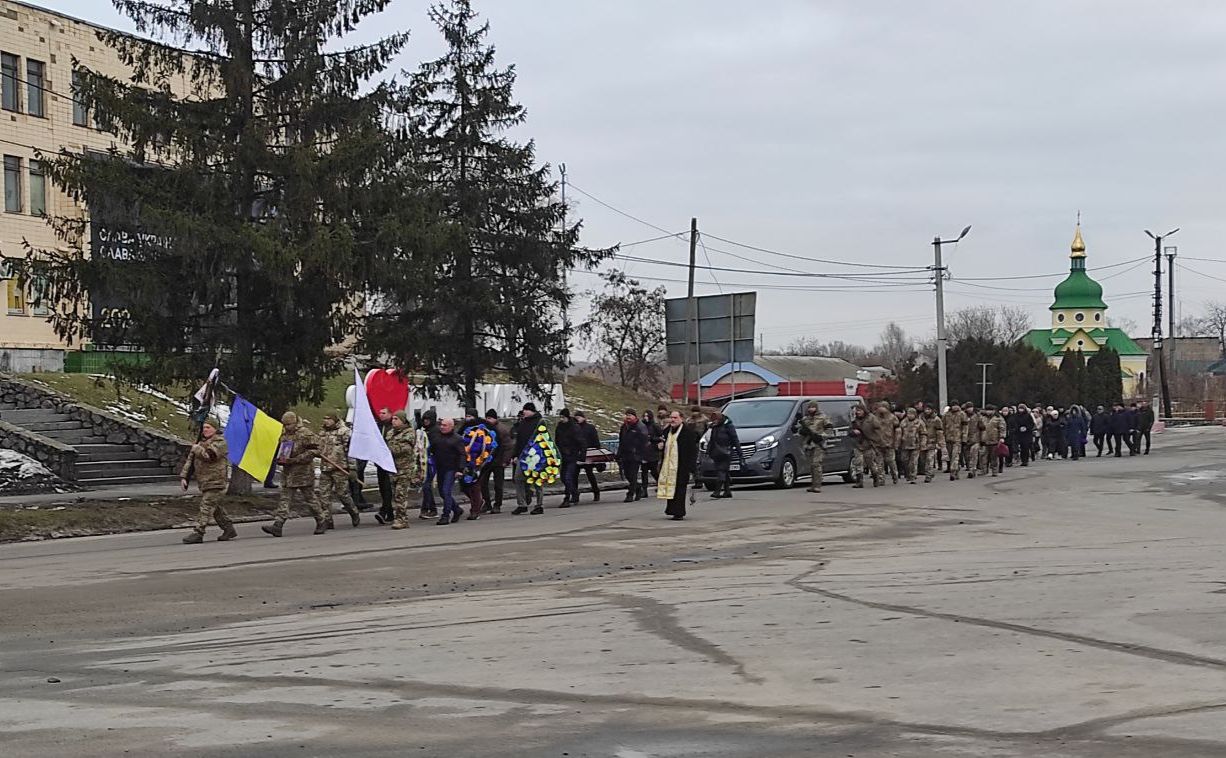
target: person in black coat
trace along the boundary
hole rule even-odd
[[[571,417],[569,409],[563,408],[559,413],[560,418],[555,431],[555,440],[561,461],[561,477],[564,488],[564,498],[560,507],[566,507],[578,502],[578,487],[579,463],[585,456],[585,450],[576,423]]]
[[[1109,421],[1109,430],[1114,446],[1114,451],[1115,457],[1121,457],[1125,437],[1128,433],[1129,425],[1129,421],[1122,405],[1117,403],[1113,408]]]
[[[1140,412],[1137,404],[1133,403],[1130,407],[1125,410],[1125,415],[1127,422],[1126,442],[1132,457],[1140,453]]]
[[[1045,458],[1053,461],[1057,455],[1065,457],[1064,444],[1064,420],[1057,410],[1049,407],[1044,417],[1041,431]]]
[[[585,461],[588,450],[601,448],[599,433],[595,426],[587,420],[586,414],[577,410],[574,414],[575,430],[584,451],[580,461]],[[581,467],[585,472],[593,494],[593,502],[598,502],[600,498],[600,492],[599,483],[594,470],[595,464],[581,464]],[[574,502],[578,502],[576,486],[576,498]],[[600,464],[602,471],[604,465]]]
[[[1109,454],[1113,452],[1111,440],[1108,436],[1110,432],[1110,416],[1105,410],[1103,406],[1099,405],[1092,417],[1090,423],[1090,433],[1097,451],[1097,457],[1102,457],[1104,442],[1106,442],[1107,450]]]
[[[717,476],[716,484],[711,498],[731,498],[730,475],[730,466],[734,460],[740,462],[741,456],[739,437],[732,421],[720,411],[713,411],[707,446],[707,455],[715,465]]]
[[[641,499],[639,487],[639,471],[643,463],[649,441],[649,434],[647,428],[639,419],[637,411],[631,407],[624,410],[623,424],[619,432],[619,445],[617,453],[620,466],[628,484],[625,502],[631,502]]]
[[[640,468],[641,482],[639,488],[639,494],[641,498],[647,497],[649,480],[653,477],[658,483],[659,469],[664,431],[663,425],[665,418],[657,419],[649,409],[644,411],[642,421],[648,433],[648,443],[645,449],[643,464]]]
[[[696,466],[698,436],[692,427],[686,423],[679,411],[672,411],[668,417],[660,442],[662,466],[666,466],[669,458],[669,446],[675,446],[676,472],[661,471],[661,475],[666,478],[672,473],[673,492],[671,497],[667,498],[665,513],[674,520],[683,520],[686,515],[686,502],[688,485]],[[657,496],[663,498],[665,493],[658,490]]]
[[[1007,424],[1008,444],[1011,456],[1018,456],[1020,460],[1020,465],[1024,467],[1029,466],[1030,454],[1032,449],[1033,421],[1029,409],[1022,405],[1017,411],[1009,414]]]

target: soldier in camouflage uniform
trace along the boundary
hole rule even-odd
[[[924,449],[925,467],[925,483],[931,483],[938,470],[937,461],[938,451],[944,450],[946,446],[944,434],[944,427],[942,419],[937,415],[934,407],[928,405],[924,409],[921,419],[925,425],[927,438]]]
[[[888,453],[883,454],[883,463],[885,473],[890,475],[893,483],[897,484],[905,469],[905,464],[900,465],[901,457],[901,423],[905,415],[900,408],[889,414],[892,427],[892,435],[890,449]]]
[[[920,420],[914,407],[906,409],[904,417],[899,426],[899,448],[902,452],[905,463],[905,474],[907,482],[915,485],[920,454],[927,444],[927,428],[924,422]]]
[[[871,461],[872,447],[864,431],[867,420],[867,414],[864,405],[857,404],[853,411],[853,417],[850,423],[849,432],[853,445],[850,467],[850,473],[854,481],[853,488],[863,488],[863,482],[866,460]]]
[[[942,422],[945,445],[945,468],[950,477],[953,482],[959,478],[961,469],[963,445],[966,440],[966,430],[968,418],[956,401],[953,401],[942,418]]]
[[[228,481],[227,452],[225,440],[211,421],[205,421],[202,426],[201,441],[192,446],[180,475],[181,488],[187,492],[189,480],[194,472],[201,494],[201,501],[193,531],[182,539],[185,544],[201,544],[210,517],[214,518],[222,532],[217,541],[227,541],[235,538],[237,533],[233,524],[222,506]]]
[[[349,486],[349,475],[347,471],[340,471],[323,458],[343,466],[349,465],[348,452],[351,433],[338,412],[330,412],[324,416],[319,451],[321,459],[318,497],[324,509],[329,528],[331,528],[330,506],[334,499],[339,500],[345,512],[350,515],[353,527],[360,526],[360,514],[353,501]]]
[[[296,413],[290,411],[282,415],[283,433],[278,448],[278,456],[288,442],[292,445],[288,457],[278,458],[277,462],[282,466],[282,477],[278,508],[275,513],[273,524],[261,527],[264,532],[275,537],[281,537],[284,523],[289,519],[291,506],[306,503],[317,523],[313,534],[320,535],[327,531],[325,510],[315,494],[315,461],[319,448],[319,441],[314,433],[302,426]]]
[[[981,445],[980,452],[980,473],[985,474],[991,469],[991,476],[995,477],[1003,467],[1004,459],[998,456],[996,452],[997,445],[1005,439],[1007,432],[1007,425],[1003,417],[996,413],[995,406],[989,405],[983,409],[980,438]]]
[[[421,458],[418,454],[418,437],[407,421],[407,414],[403,411],[398,411],[392,418],[390,430],[386,440],[393,457],[397,472],[394,478],[393,519],[392,529],[404,529],[409,527],[407,511],[413,488],[421,487],[423,480],[421,473]]]
[[[821,414],[817,402],[812,402],[807,405],[805,417],[801,420],[800,433],[805,439],[804,448],[810,459],[811,471],[811,484],[807,491],[812,492],[820,492],[822,483],[824,458],[827,431],[832,427],[827,415]]]
[[[873,414],[866,419],[862,428],[865,436],[871,445],[871,454],[868,463],[875,487],[884,485],[884,474],[883,467],[887,458],[892,458],[894,454],[894,419],[887,404],[883,402],[878,404]]]
[[[979,463],[980,444],[983,428],[983,417],[975,409],[973,403],[968,402],[962,407],[967,417],[966,432],[963,447],[965,463],[969,478],[975,478]]]

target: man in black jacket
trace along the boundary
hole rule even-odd
[[[506,424],[501,422],[495,409],[488,409],[485,415],[486,425],[497,439],[498,447],[492,459],[483,472],[480,480],[484,505],[483,512],[500,514],[504,495],[505,470],[512,453],[512,441],[510,432]],[[493,499],[491,499],[490,485],[493,481]]]
[[[627,493],[624,502],[631,502],[641,499],[640,491],[638,486],[639,470],[643,462],[649,438],[647,427],[640,421],[636,409],[626,408],[624,412],[624,422],[619,432],[618,460],[628,484]]]
[[[587,450],[594,449],[599,449],[601,445],[598,431],[594,425],[588,421],[586,415],[581,411],[576,411],[574,415],[575,429],[583,451],[580,460],[586,459]],[[599,482],[595,474],[593,465],[581,465],[586,474],[593,494],[593,502],[598,502],[600,498]],[[576,483],[576,497],[574,502],[578,503],[577,494],[577,481]]]
[[[463,514],[463,509],[455,502],[454,491],[457,478],[462,472],[467,460],[467,455],[464,438],[455,431],[455,421],[451,418],[442,418],[438,425],[438,431],[431,443],[431,449],[435,465],[438,488],[443,504],[442,514],[436,524],[445,525],[456,522]]]
[[[1121,404],[1115,404],[1109,419],[1109,430],[1113,444],[1115,457],[1121,457],[1125,437],[1128,433],[1129,423],[1126,412]]]
[[[711,413],[711,422],[707,447],[707,454],[715,465],[718,478],[714,490],[711,495],[712,498],[731,498],[730,473],[732,462],[742,463],[739,437],[732,421],[719,410]]]
[[[1108,436],[1110,429],[1110,416],[1105,410],[1103,406],[1099,405],[1091,419],[1090,426],[1090,432],[1097,451],[1097,457],[1102,457],[1104,444],[1105,441],[1109,455],[1113,452],[1111,440]]]
[[[1138,411],[1138,427],[1137,446],[1139,450],[1142,437],[1145,443],[1144,454],[1148,455],[1150,451],[1152,429],[1156,420],[1155,412],[1148,402],[1142,401]]]
[[[1136,403],[1132,403],[1125,413],[1127,420],[1127,442],[1131,457],[1140,453],[1140,415],[1138,407]]]
[[[514,468],[517,506],[512,512],[512,516],[527,513],[534,515],[544,514],[542,487],[530,485],[526,480],[521,469],[520,460],[524,452],[534,441],[536,432],[541,423],[542,419],[534,403],[529,402],[524,405],[515,427],[513,453],[511,464]],[[535,499],[535,504],[529,512],[528,504]]]
[[[560,507],[566,508],[578,501],[578,466],[585,453],[576,423],[572,418],[569,409],[563,408],[559,413],[560,418],[555,431],[555,441],[561,461],[561,476],[564,489],[564,497]]]

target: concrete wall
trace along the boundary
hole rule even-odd
[[[75,481],[76,477],[75,467],[78,455],[75,449],[51,439],[0,420],[0,448],[13,450],[37,461],[65,481]]]
[[[0,372],[24,373],[45,372],[63,372],[65,350],[6,348],[0,347]]]

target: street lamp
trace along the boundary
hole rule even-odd
[[[1163,240],[1177,233],[1181,229],[1177,227],[1162,235],[1156,235],[1147,229],[1143,231],[1154,241],[1154,275],[1155,279],[1154,294],[1154,320],[1151,334],[1153,347],[1154,365],[1158,369],[1163,416],[1169,418],[1171,415],[1171,408],[1167,375],[1162,355],[1163,339],[1161,321],[1162,297],[1162,246]]]
[[[947,338],[945,326],[943,294],[944,275],[946,270],[942,263],[942,244],[956,244],[966,237],[971,230],[971,226],[967,225],[961,232],[955,240],[943,240],[938,236],[934,238],[932,244],[934,248],[934,269],[936,288],[937,344],[938,383],[938,406],[943,410],[948,404],[947,347]]]

